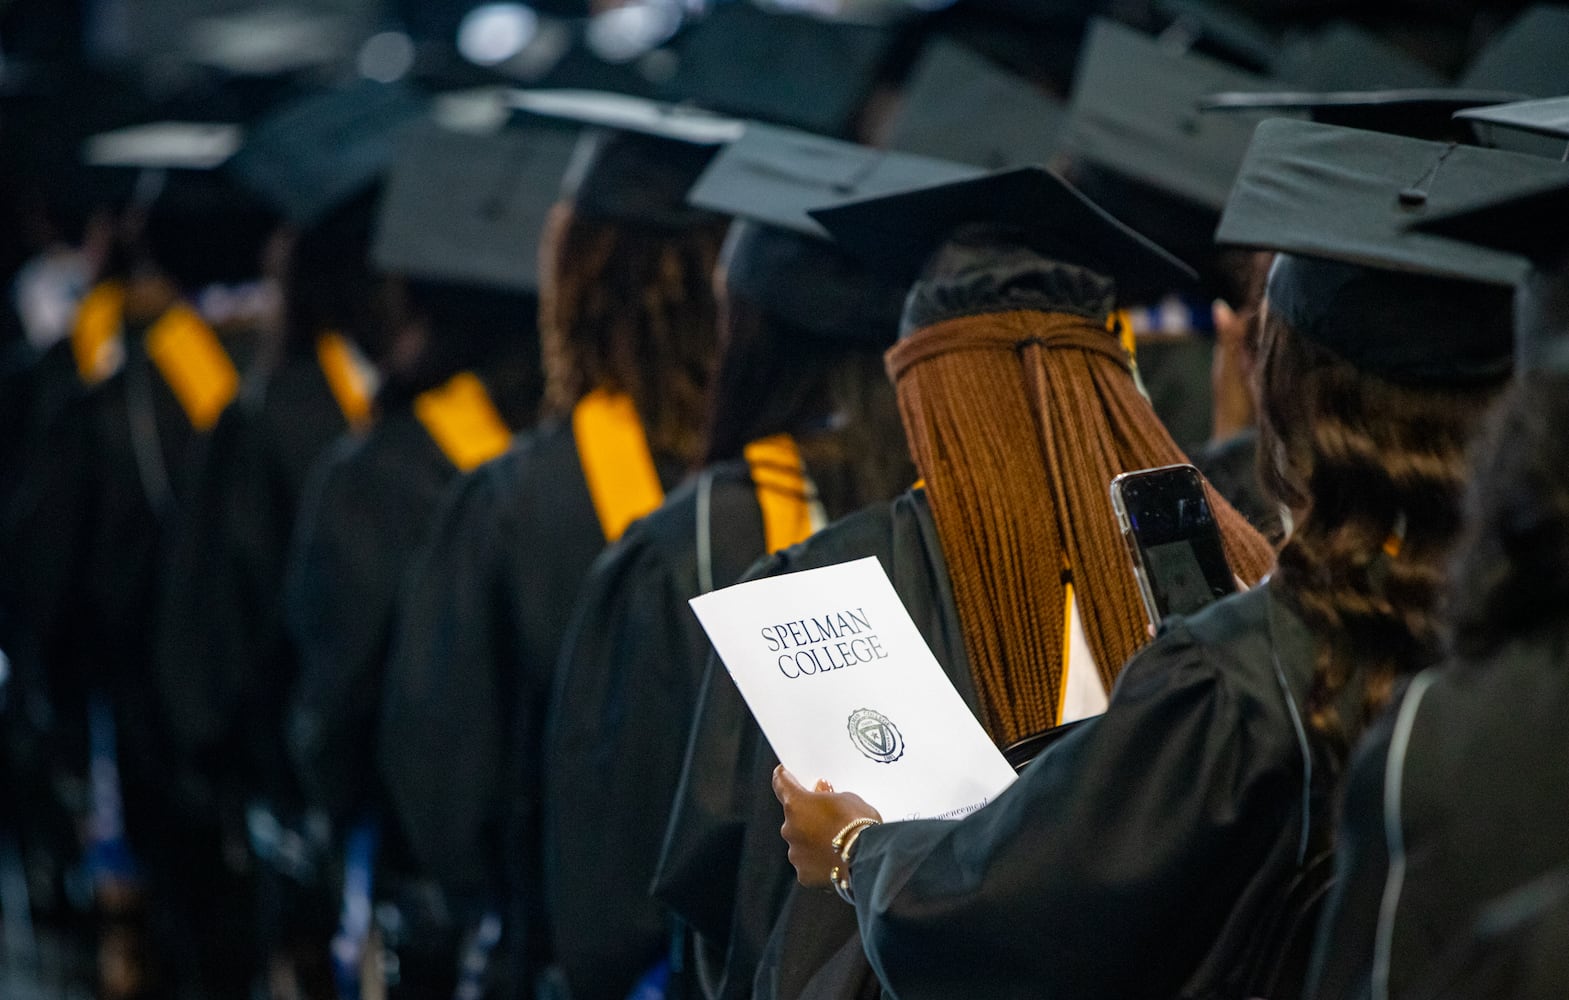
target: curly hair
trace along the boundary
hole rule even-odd
[[[539,322],[545,380],[545,412],[564,415],[588,392],[601,387],[631,395],[653,451],[694,465],[701,454],[708,388],[714,365],[717,326],[711,280],[724,232],[723,222],[675,230],[588,218],[563,201],[552,209],[541,241]]]
[[[1562,610],[1569,601],[1569,472],[1569,440],[1562,431],[1569,423],[1569,375],[1526,373],[1512,385],[1475,449],[1475,464],[1466,502],[1466,528],[1458,545],[1449,601],[1449,621],[1456,651],[1472,659],[1487,655],[1516,637],[1562,620]]]
[[[1373,713],[1386,703],[1396,679],[1430,664],[1443,653],[1441,610],[1448,561],[1461,528],[1467,447],[1502,384],[1446,388],[1396,384],[1360,371],[1326,349],[1294,333],[1280,317],[1266,315],[1261,343],[1259,476],[1265,488],[1293,513],[1294,528],[1279,554],[1275,578],[1296,603],[1320,646],[1308,707],[1312,724],[1342,759]],[[1357,717],[1345,718],[1342,702],[1354,680],[1361,682],[1362,705]]]

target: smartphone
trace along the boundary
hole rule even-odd
[[[1236,580],[1227,561],[1220,533],[1210,508],[1199,472],[1192,465],[1182,464],[1119,474],[1110,485],[1111,501],[1131,557],[1134,572],[1150,620],[1155,626],[1171,614],[1189,614],[1236,590]]]

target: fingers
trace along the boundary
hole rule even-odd
[[[834,787],[827,781],[819,778],[813,790],[819,793],[826,793],[830,794],[834,793]]]

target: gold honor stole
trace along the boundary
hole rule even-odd
[[[501,416],[480,379],[470,372],[459,372],[442,385],[418,394],[413,403],[414,414],[441,451],[458,470],[467,472],[505,452],[512,440],[512,432]]]
[[[809,486],[799,448],[790,435],[780,434],[757,440],[745,446],[743,453],[749,468],[763,522],[766,551],[771,554],[806,540],[815,531],[809,499]]]
[[[213,329],[189,306],[178,302],[163,313],[148,331],[144,347],[196,431],[210,431],[223,411],[238,393],[241,376]],[[124,289],[119,282],[104,282],[91,289],[80,304],[71,336],[71,348],[80,378],[89,385],[96,385],[115,373],[122,362]]]
[[[340,333],[329,331],[321,334],[315,343],[318,363],[329,388],[347,424],[354,429],[362,428],[369,422],[372,402],[370,383],[365,376],[349,342]]]
[[[664,493],[640,418],[630,396],[600,388],[590,392],[577,403],[572,412],[572,430],[585,481],[607,544],[616,542],[631,523],[656,509],[663,503]]]
[[[117,282],[103,282],[90,289],[79,304],[71,333],[70,345],[80,380],[89,385],[97,384],[113,374],[119,365],[119,347],[122,342],[122,318],[125,295],[124,286]]]
[[[149,328],[146,338],[146,350],[179,402],[192,426],[199,431],[209,431],[238,393],[240,382],[238,370],[212,329],[193,309],[183,303],[176,303]]]

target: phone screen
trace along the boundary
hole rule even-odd
[[[1148,600],[1153,601],[1152,616],[1158,620],[1172,614],[1189,614],[1236,589],[1233,575],[1225,556],[1223,544],[1197,471],[1190,466],[1177,466],[1120,476],[1116,484],[1123,514],[1144,571]]]

